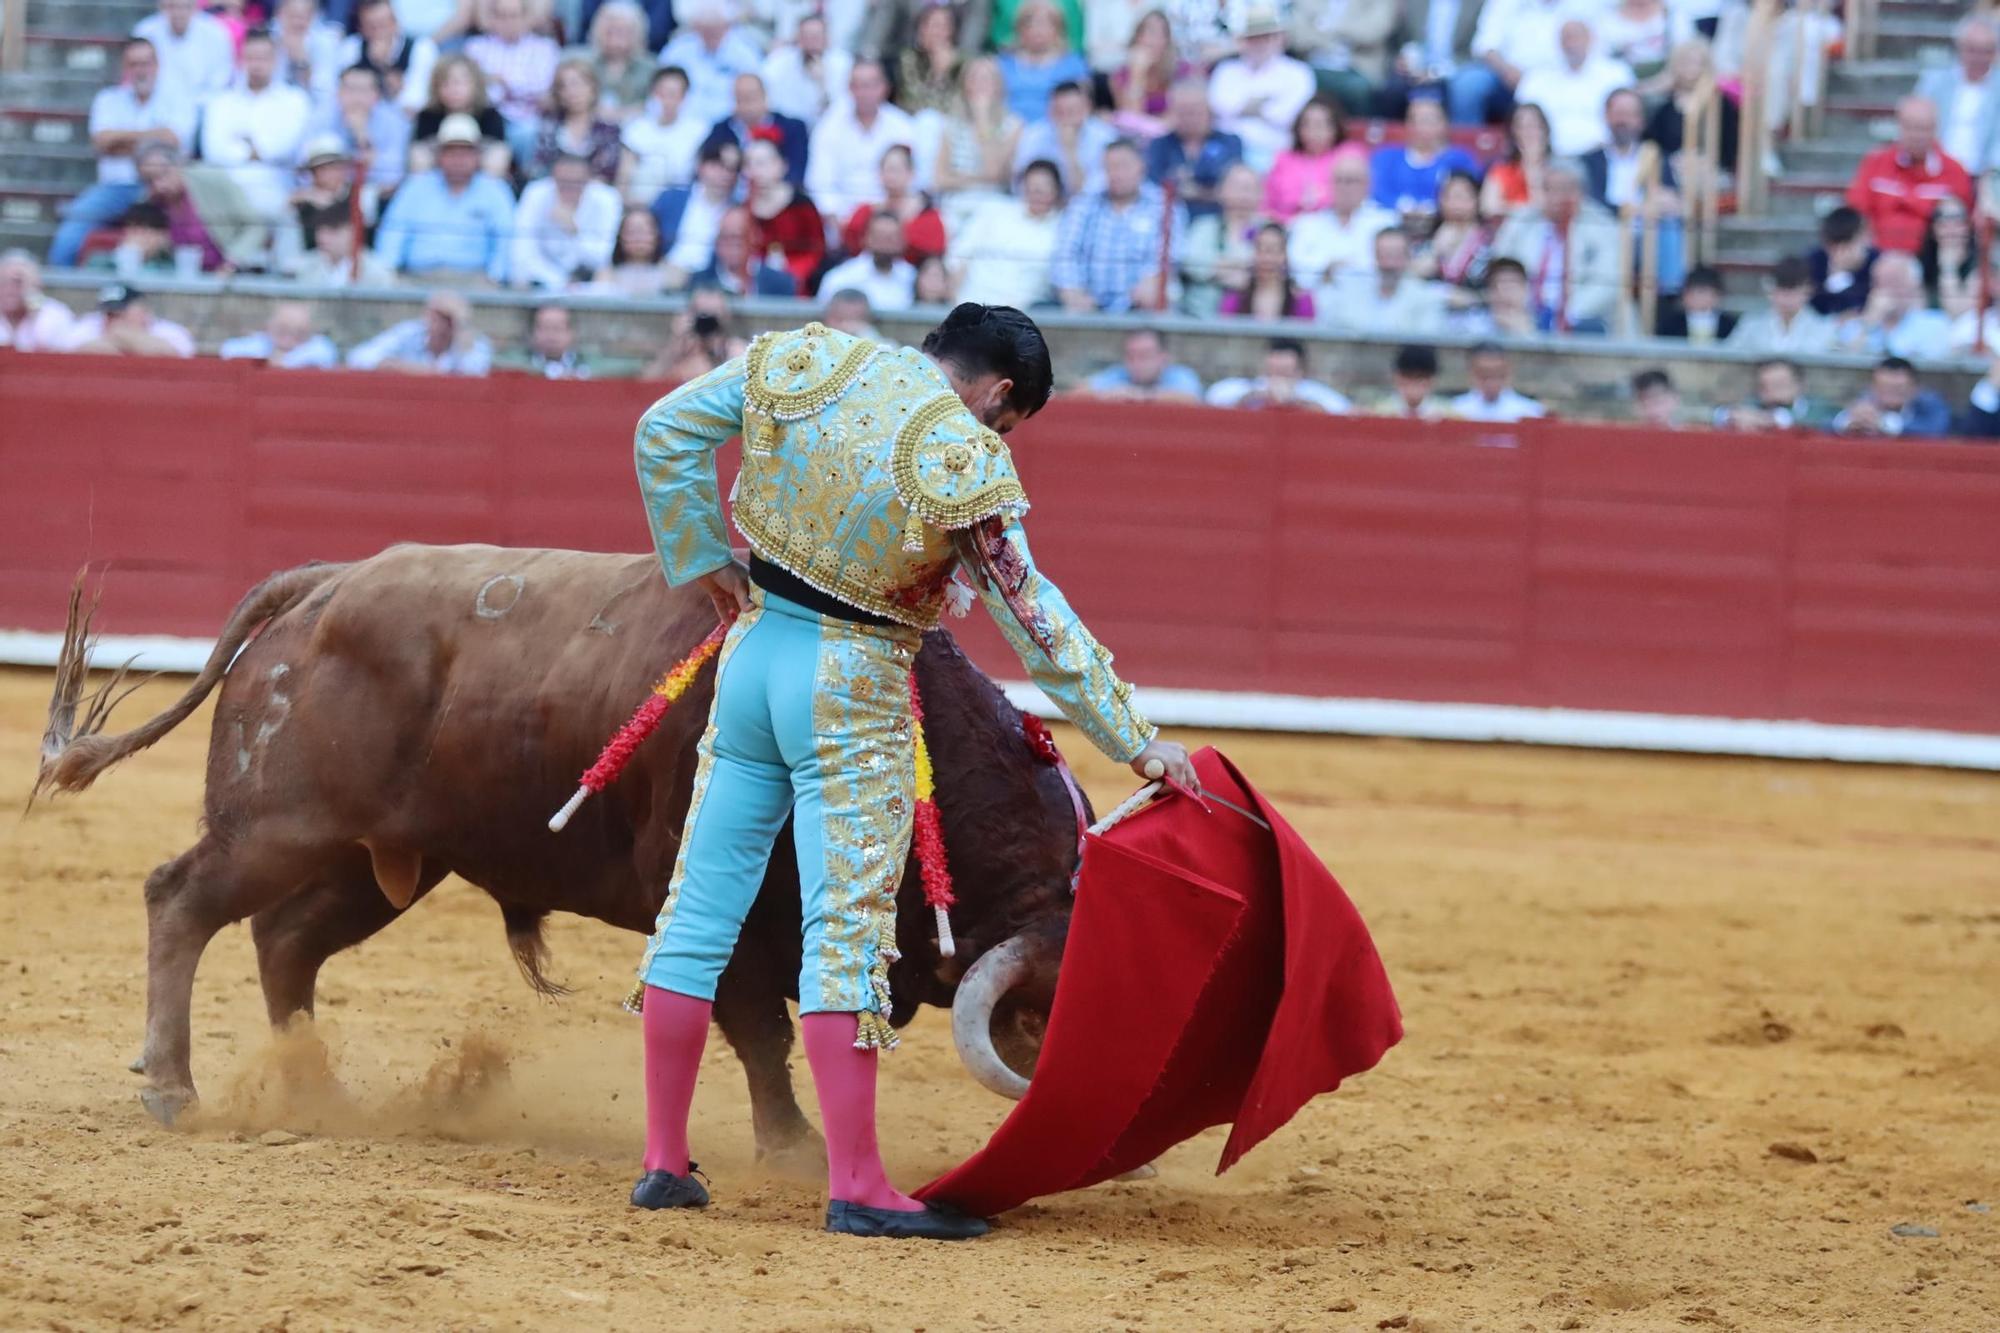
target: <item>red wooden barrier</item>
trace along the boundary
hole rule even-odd
[[[1519,428],[1060,402],[1016,436],[1016,455],[1037,506],[1029,524],[1039,559],[1136,680],[1153,686],[1911,725],[2000,734],[2000,451],[1964,445],[1872,444],[1535,423]],[[275,372],[238,363],[0,356],[0,627],[58,630],[69,579],[86,559],[111,565],[100,630],[211,636],[242,592],[270,570],[310,559],[353,559],[399,539],[642,550],[647,541],[630,464],[631,429],[654,387]],[[1020,674],[977,614],[958,626],[978,657],[1003,676]]]

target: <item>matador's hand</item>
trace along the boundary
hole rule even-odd
[[[1156,738],[1150,742],[1130,764],[1133,773],[1149,780],[1163,780],[1191,792],[1199,791],[1200,783],[1185,747],[1177,743]]]
[[[733,562],[698,578],[696,582],[711,599],[720,622],[725,626],[732,625],[740,615],[751,608],[749,579],[743,567]]]

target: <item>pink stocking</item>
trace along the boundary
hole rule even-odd
[[[854,1013],[815,1013],[802,1016],[804,1041],[821,1108],[829,1168],[830,1198],[882,1209],[920,1211],[924,1205],[891,1187],[880,1156],[875,1125],[877,1051],[855,1049],[858,1021]]]
[[[711,1019],[712,1002],[649,986],[645,988],[642,1008],[647,1126],[644,1171],[665,1170],[684,1177],[689,1171],[688,1120],[701,1057]]]

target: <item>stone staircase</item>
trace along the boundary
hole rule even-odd
[[[41,254],[53,233],[59,206],[96,179],[95,164],[88,142],[87,119],[92,95],[117,79],[120,44],[133,25],[156,7],[145,0],[26,0],[26,61],[23,70],[0,75],[0,249],[20,246]]]

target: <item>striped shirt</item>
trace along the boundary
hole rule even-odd
[[[464,51],[497,86],[493,89],[493,102],[510,121],[532,121],[539,116],[542,102],[549,93],[560,56],[559,46],[549,37],[530,34],[511,44],[489,35],[483,34],[466,41]]]

